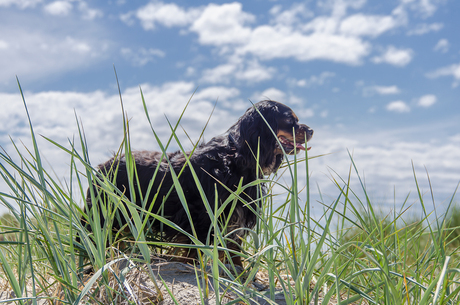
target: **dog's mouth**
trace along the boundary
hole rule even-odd
[[[278,138],[284,150],[287,154],[296,154],[300,152],[301,151],[310,150],[311,148],[312,147],[308,147],[306,148],[302,145],[306,143],[296,141],[295,145],[294,142],[290,140],[283,136],[279,136]]]

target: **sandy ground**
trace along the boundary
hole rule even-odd
[[[147,265],[137,265],[129,264],[128,260],[122,260],[109,267],[109,285],[116,293],[107,294],[106,290],[97,291],[97,282],[92,285],[89,292],[94,295],[96,300],[104,304],[117,304],[121,305],[128,304],[159,304],[163,305],[178,304],[207,304],[212,305],[216,304],[216,296],[212,277],[208,274],[207,276],[201,271],[188,264],[177,262],[170,262],[157,259],[151,266],[155,279],[151,277]],[[219,290],[219,304],[225,304],[230,303],[243,296],[248,304],[286,304],[282,291],[278,288],[272,301],[269,297],[268,282],[262,273],[257,273],[255,281],[248,281],[246,290],[235,285],[228,285],[226,288],[221,279]],[[16,295],[11,291],[5,290],[0,293],[0,301],[12,298]],[[55,300],[61,298],[61,292],[55,290],[50,296]],[[95,304],[96,302],[85,297],[79,304]],[[46,299],[40,299],[38,304],[54,304]],[[208,296],[203,295],[204,285],[207,281],[208,287]],[[88,275],[85,283],[89,283],[93,275]],[[117,293],[123,293],[125,297],[116,297]],[[124,281],[120,281],[122,272],[124,275]],[[14,304],[14,302],[2,303],[5,304]]]

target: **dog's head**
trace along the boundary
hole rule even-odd
[[[305,148],[303,145],[311,139],[313,135],[313,130],[307,125],[298,123],[299,120],[295,113],[290,108],[283,104],[269,100],[269,102],[276,105],[278,114],[275,116],[276,124],[276,133],[278,140],[275,150],[275,154],[283,154],[283,150],[287,154],[291,155],[296,154],[305,149],[309,150],[311,147]]]
[[[292,110],[287,106],[281,103],[269,100],[265,100],[255,104],[253,107],[249,108],[246,112],[232,128],[236,126],[239,134],[237,136],[240,147],[240,154],[247,166],[254,164],[258,154],[259,158],[259,163],[265,175],[275,172],[281,164],[284,153],[292,155],[306,149],[304,145],[312,138],[313,130],[305,124],[299,124],[298,118]]]

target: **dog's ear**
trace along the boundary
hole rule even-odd
[[[242,116],[237,124],[239,136],[238,143],[239,141],[239,166],[252,169],[255,167],[258,153],[259,163],[260,166],[265,167],[273,162],[274,152],[277,142],[275,134],[278,132],[277,117],[279,114],[277,106],[271,103],[262,103],[257,104],[253,107],[249,108],[243,116]]]

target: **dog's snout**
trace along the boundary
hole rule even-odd
[[[304,124],[301,124],[299,130],[300,130],[305,134],[306,134],[307,141],[309,141],[312,137],[314,132],[313,129],[312,129],[308,126]]]
[[[309,134],[309,135],[313,135],[314,132],[313,129],[306,125],[305,124],[301,124],[300,127],[300,129]]]

